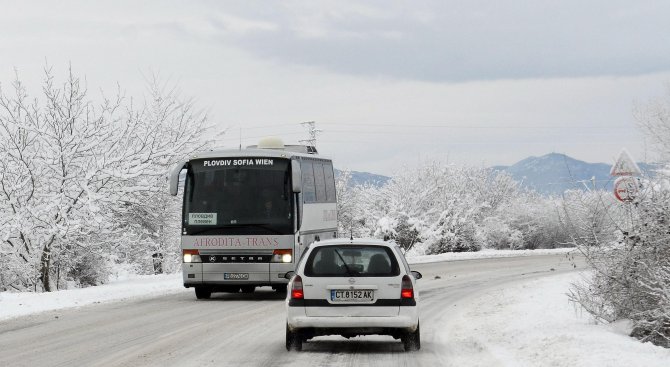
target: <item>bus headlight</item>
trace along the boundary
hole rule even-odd
[[[200,263],[201,261],[200,255],[198,250],[189,249],[185,249],[184,251],[183,249],[183,262],[186,263]]]
[[[292,261],[292,250],[290,249],[277,249],[279,250],[274,250],[273,253],[272,262],[283,263],[291,263]]]

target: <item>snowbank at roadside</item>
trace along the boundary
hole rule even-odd
[[[407,255],[407,259],[410,264],[415,264],[435,262],[450,261],[467,260],[488,258],[511,257],[527,256],[546,255],[556,255],[565,254],[574,251],[578,251],[574,248],[559,248],[557,249],[518,250],[500,250],[486,249],[476,252],[447,253],[434,255],[415,255],[410,252]]]
[[[566,293],[571,282],[579,281],[579,274],[569,274],[542,278],[513,285],[505,285],[469,299],[459,307],[460,313],[442,325],[435,326],[439,343],[449,347],[451,353],[449,357],[454,365],[473,365],[472,361],[481,361],[477,365],[530,366],[623,366],[667,367],[670,362],[670,349],[661,348],[648,343],[644,344],[628,336],[631,327],[624,322],[608,325],[596,324],[588,314],[582,312],[569,302]]]
[[[12,318],[46,311],[83,306],[91,304],[115,301],[131,298],[147,297],[184,291],[181,272],[180,274],[136,276],[98,286],[44,293],[22,293],[0,292],[0,320]]]

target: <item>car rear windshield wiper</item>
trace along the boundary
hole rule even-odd
[[[348,266],[346,262],[342,256],[337,249],[334,249],[335,253],[336,253],[343,263],[343,265],[344,265],[348,275],[351,276],[355,276],[361,274],[358,272],[356,272],[356,275],[354,274]]]

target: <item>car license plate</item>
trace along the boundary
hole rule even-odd
[[[374,299],[374,290],[331,290],[331,301],[336,302],[372,302]]]
[[[248,280],[249,278],[249,274],[247,273],[224,273],[224,279],[227,280]]]

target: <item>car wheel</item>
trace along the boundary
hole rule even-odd
[[[415,332],[408,332],[401,338],[405,351],[412,351],[421,349],[420,334],[420,327],[418,323]]]
[[[212,291],[210,287],[198,286],[195,289],[196,298],[199,299],[209,299],[211,296]]]
[[[287,351],[295,350],[298,351],[302,350],[302,345],[303,339],[299,332],[295,331],[294,332],[290,331],[288,325],[286,325],[286,347]]]

